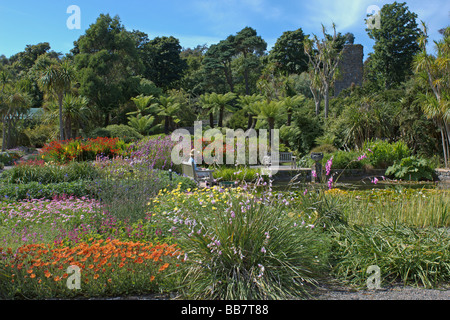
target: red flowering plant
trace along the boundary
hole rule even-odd
[[[44,146],[41,152],[42,159],[52,161],[59,163],[67,163],[73,161],[91,161],[95,160],[97,156],[101,156],[111,158],[118,156],[124,155],[128,144],[118,138],[112,138],[98,137],[94,139],[85,139],[79,138],[61,141],[54,141]]]

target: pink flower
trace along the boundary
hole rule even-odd
[[[317,178],[317,174],[315,170],[312,171],[312,176],[315,178]]]
[[[328,176],[330,173],[333,160],[333,157],[332,157],[327,161],[326,168],[326,175]]]
[[[359,156],[357,160],[360,161],[365,158],[367,158],[366,154],[364,153],[363,155]]]
[[[371,182],[375,184],[377,184],[378,180],[376,177],[374,177]]]
[[[333,181],[333,177],[331,177],[328,181],[328,185],[329,189],[332,189]]]
[[[308,191],[306,188],[303,194],[304,195],[306,195]]]

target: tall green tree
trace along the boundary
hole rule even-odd
[[[180,45],[179,40],[171,36],[169,37],[157,37],[149,41],[143,45],[143,50],[142,60],[145,68],[143,73],[145,78],[149,79],[154,82],[157,86],[166,90],[175,88],[182,77],[184,72],[188,67],[186,62],[181,56],[182,47]]]
[[[219,90],[214,90],[222,84],[213,77],[216,75],[224,77],[225,81],[229,87],[227,91],[234,92],[234,79],[232,69],[232,61],[236,53],[234,45],[234,36],[230,36],[226,39],[221,41],[217,44],[211,45],[205,54],[203,61],[203,66],[206,85],[213,88],[214,92]]]
[[[368,55],[371,57],[370,71],[377,80],[380,86],[387,89],[399,84],[406,80],[407,76],[412,75],[412,64],[414,55],[420,51],[417,41],[420,35],[420,30],[416,21],[417,15],[409,10],[405,2],[401,3],[395,2],[391,4],[386,4],[381,8],[380,15],[380,28],[367,28],[366,30],[370,38],[376,40],[373,48],[374,52]]]
[[[300,74],[308,70],[308,57],[304,51],[304,45],[305,35],[302,29],[300,28],[294,31],[285,31],[277,40],[269,55],[270,60],[276,62],[276,68],[286,75],[295,74]]]
[[[257,66],[258,59],[254,59],[262,56],[265,52],[267,48],[267,43],[263,40],[261,36],[258,36],[256,30],[250,27],[246,27],[239,31],[233,38],[232,45],[237,53],[243,55],[243,68],[245,87],[245,94],[250,96],[249,72]]]
[[[98,109],[103,116],[103,126],[107,126],[110,122],[113,115],[121,104],[128,102],[135,94],[140,82],[138,75],[142,72],[143,66],[137,50],[136,37],[125,29],[118,16],[112,17],[108,14],[101,14],[97,19],[75,43],[75,48],[72,50],[80,84],[80,94],[87,97]]]

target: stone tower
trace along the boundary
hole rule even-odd
[[[344,46],[343,53],[341,60],[339,64],[340,76],[334,83],[335,97],[338,96],[341,91],[354,85],[361,86],[363,81],[363,46],[359,44],[350,44]]]

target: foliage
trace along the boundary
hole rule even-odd
[[[305,38],[304,31],[300,28],[294,31],[285,31],[277,40],[268,57],[276,62],[276,65],[279,70],[287,74],[300,74],[308,69],[306,61],[307,61],[307,57],[304,51],[304,46],[303,42]]]
[[[375,226],[344,228],[336,229],[334,233],[333,246],[333,254],[336,260],[333,266],[333,275],[338,278],[360,286],[365,285],[368,277],[367,268],[372,265],[377,265],[381,271],[382,286],[400,281],[404,284],[421,285],[430,288],[449,281],[450,277],[450,252],[449,248],[450,240],[448,232],[437,229],[421,229],[394,222]]]
[[[399,161],[404,158],[409,156],[411,153],[411,151],[405,143],[401,140],[396,142],[391,143],[387,141],[377,140],[375,141],[369,141],[365,143],[364,150],[371,150],[371,152],[367,152],[367,156],[370,164],[375,168],[384,169],[394,164],[395,161]]]
[[[325,240],[318,231],[312,230],[310,225],[301,225],[287,203],[285,198],[279,199],[269,192],[258,194],[248,189],[226,189],[215,188],[208,190],[193,189],[191,193],[180,197],[178,192],[161,193],[153,202],[156,219],[160,216],[171,221],[182,249],[186,253],[183,292],[188,299],[272,299],[305,298],[308,294],[308,287],[315,284],[315,279],[323,266],[327,243],[318,239]],[[171,206],[164,205],[170,202]]]
[[[260,170],[258,169],[254,169],[246,167],[238,167],[232,168],[224,167],[220,167],[214,169],[213,177],[216,179],[220,179],[220,181],[242,181],[253,182],[259,180]]]
[[[37,182],[41,184],[68,182],[72,182],[80,180],[93,180],[98,177],[100,173],[98,171],[91,163],[83,162],[71,162],[65,165],[61,165],[53,163],[44,163],[44,161],[34,161],[32,162],[23,162],[2,173],[1,179],[4,183],[13,184],[26,184],[32,182]]]
[[[92,181],[77,180],[72,182],[67,182],[43,184],[36,182],[32,182],[25,184],[10,184],[2,183],[0,186],[0,192],[1,198],[14,200],[31,199],[51,199],[60,196],[69,196],[82,197],[86,195],[90,195],[92,192]]]
[[[399,161],[395,161],[393,165],[387,168],[386,175],[393,176],[397,179],[418,181],[421,180],[433,180],[434,176],[434,171],[426,159],[419,157],[414,156],[410,156],[402,159]]]
[[[418,15],[408,10],[406,3],[399,3],[395,2],[383,6],[378,17],[379,23],[379,27],[366,29],[369,37],[375,41],[373,53],[369,54],[370,60],[370,71],[375,81],[379,86],[387,89],[399,84],[405,80],[407,76],[411,74],[411,65],[414,55],[420,50],[417,42],[420,32],[416,20]]]

